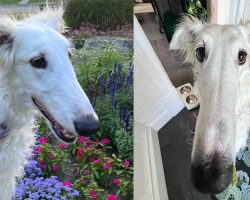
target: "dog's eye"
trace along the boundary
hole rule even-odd
[[[245,63],[247,57],[247,53],[244,51],[239,51],[238,56],[238,64],[241,65]]]
[[[47,63],[44,57],[43,56],[39,56],[39,57],[32,58],[30,61],[30,64],[34,67],[40,69],[45,69],[47,67]]]
[[[205,47],[198,47],[196,50],[196,55],[197,59],[201,62],[203,62],[203,61],[205,57]]]

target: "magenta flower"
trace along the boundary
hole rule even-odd
[[[59,148],[63,149],[64,148],[67,146],[63,143],[60,143],[59,146]]]
[[[97,142],[93,142],[94,145],[98,146],[100,144]]]
[[[94,164],[96,164],[100,162],[101,162],[101,158],[98,159],[93,161]]]
[[[89,192],[89,196],[90,195],[92,199],[96,199],[97,197],[97,196],[94,190],[90,190]]]
[[[55,165],[53,166],[52,167],[53,172],[54,171],[58,171],[59,170],[59,166]]]
[[[89,195],[95,194],[95,191],[93,190],[91,190],[87,193],[89,193]]]
[[[49,153],[47,157],[50,159],[53,158],[53,154]]]
[[[128,160],[126,160],[123,162],[123,166],[124,165],[128,167],[130,163]]]
[[[95,161],[95,158],[91,158],[93,157],[89,158],[90,161]]]
[[[86,175],[91,173],[91,171],[87,169],[85,170],[84,171],[84,172]]]
[[[81,138],[80,136],[79,142],[82,143],[86,141],[87,140],[86,137],[82,136]]]
[[[39,137],[38,142],[43,145],[44,144],[48,142],[48,139],[46,138],[40,138]]]
[[[106,138],[105,138],[101,140],[101,143],[104,144],[109,143],[111,141]]]
[[[103,169],[108,169],[113,165],[111,163],[107,163],[107,164],[103,166]]]
[[[118,178],[114,178],[113,183],[115,184],[119,184],[120,183],[120,179]]]
[[[84,179],[83,178],[82,183],[86,183],[87,181],[88,180]]]
[[[63,184],[64,186],[69,187],[71,186],[71,182],[69,181],[65,181]]]
[[[42,160],[39,160],[38,162],[39,164],[42,169],[46,169],[47,168],[47,164]]]
[[[116,198],[116,195],[110,194],[109,195],[106,200],[116,200],[117,196]]]
[[[37,147],[34,153],[37,154],[41,153],[43,151],[42,147]]]

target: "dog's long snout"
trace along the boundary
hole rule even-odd
[[[82,136],[88,136],[95,133],[99,130],[100,124],[98,119],[95,114],[88,114],[88,115],[81,117],[77,119],[73,122],[74,124],[75,129],[78,134]]]
[[[215,194],[221,192],[227,188],[227,187],[230,183],[232,179],[233,173],[233,164],[231,163],[226,159],[224,157],[217,154],[215,154],[211,156],[207,156],[207,157],[204,161],[200,162],[195,161],[197,162],[192,163],[191,172],[191,177],[193,184],[195,188],[204,193],[208,193]]]

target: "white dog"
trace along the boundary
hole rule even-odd
[[[219,25],[203,23],[196,19],[191,17],[185,17],[178,27],[169,46],[173,49],[181,49],[185,56],[187,62],[193,63],[194,69],[195,81],[194,86],[196,91],[196,95],[200,98],[200,109],[195,128],[195,135],[192,153],[192,169],[191,173],[194,186],[202,192],[217,193],[223,191],[229,184],[232,179],[233,169],[235,162],[236,155],[240,148],[245,147],[250,125],[250,56],[250,22],[242,23],[238,25]]]
[[[34,110],[38,110],[46,120],[54,134],[61,140],[68,143],[74,142],[76,134],[85,135],[96,132],[99,128],[99,124],[97,116],[88,99],[77,80],[68,54],[69,42],[62,34],[65,28],[63,18],[62,20],[63,9],[59,8],[55,10],[48,8],[42,12],[35,15],[19,21],[9,16],[4,16],[0,17],[0,200],[9,200],[13,197],[15,190],[15,181],[17,176],[19,176],[26,161],[26,156],[31,153],[31,147],[34,142],[34,137],[32,133],[32,114]]]

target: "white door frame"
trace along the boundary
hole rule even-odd
[[[176,89],[172,84],[162,65],[149,42],[136,18],[134,16],[134,41],[135,67],[134,102],[135,118],[134,141],[134,158],[135,162],[134,179],[134,199],[139,200],[168,200],[166,184],[162,161],[158,136],[158,132],[169,120],[183,109],[184,105],[179,96]]]

